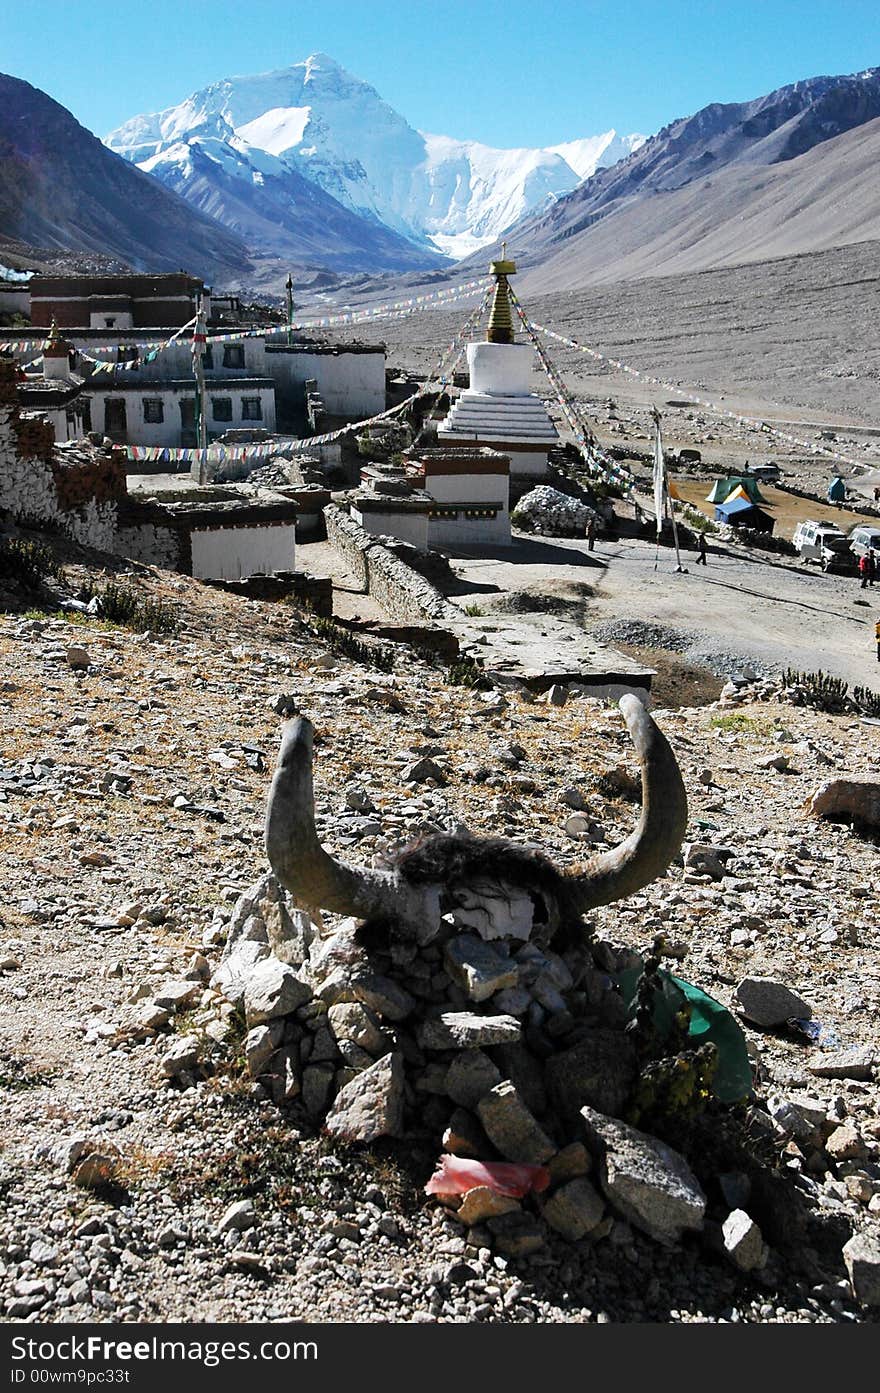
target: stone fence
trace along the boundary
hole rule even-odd
[[[356,579],[392,619],[410,623],[427,620],[442,623],[463,618],[461,610],[449,602],[436,587],[393,554],[376,538],[369,535],[340,506],[330,503],[324,510],[327,537]]]

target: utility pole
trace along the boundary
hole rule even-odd
[[[204,370],[203,356],[206,350],[206,323],[202,300],[200,296],[197,303],[196,321],[193,329],[192,342],[192,355],[195,384],[195,415],[197,434],[197,447],[199,451],[198,482],[201,486],[207,482],[206,475],[207,422],[205,409]]]
[[[286,282],[287,310],[287,341],[288,345],[292,344],[293,338],[293,285],[292,276],[289,271]]]

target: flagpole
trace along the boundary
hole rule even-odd
[[[681,561],[677,525],[669,488],[669,481],[663,449],[661,427],[661,415],[655,404],[651,412],[655,427],[654,495],[656,521],[657,543],[658,549],[662,530],[666,503],[669,502],[669,512],[672,525],[674,545],[677,563],[676,571],[680,573],[684,571]],[[657,567],[657,560],[655,554],[655,570]]]
[[[195,381],[197,444],[199,452],[199,461],[197,478],[200,485],[206,484],[206,464],[207,428],[205,405],[204,376],[203,356],[206,348],[206,323],[201,297],[197,304],[197,312],[192,337],[192,356]]]

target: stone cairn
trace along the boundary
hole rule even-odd
[[[331,858],[316,839],[312,774],[312,728],[301,716],[287,722],[269,800],[266,842],[273,870],[238,902],[214,984],[244,1013],[246,1071],[279,1106],[293,1102],[338,1143],[372,1143],[382,1136],[422,1140],[444,1153],[429,1187],[477,1235],[507,1255],[524,1255],[544,1245],[547,1225],[571,1241],[608,1232],[616,1214],[665,1244],[702,1225],[706,1198],[682,1155],[622,1120],[641,1072],[638,1045],[613,974],[642,962],[634,953],[592,940],[581,916],[588,909],[631,893],[661,874],[682,844],[688,808],[678,766],[664,737],[634,696],[619,703],[642,762],[642,815],[633,836],[577,874],[562,874],[538,851],[506,842],[437,834],[408,851],[391,870],[365,870]],[[317,929],[321,909],[350,915],[325,937]]]
[[[511,520],[520,529],[542,535],[552,536],[583,537],[590,519],[599,522],[598,513],[583,502],[547,485],[539,485],[522,497],[517,505]]]

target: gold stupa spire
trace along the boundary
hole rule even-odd
[[[491,262],[489,269],[495,279],[496,285],[490,315],[487,337],[489,342],[511,344],[515,342],[514,322],[509,293],[508,277],[516,273],[516,263],[506,257],[506,242],[502,242],[502,258]]]

